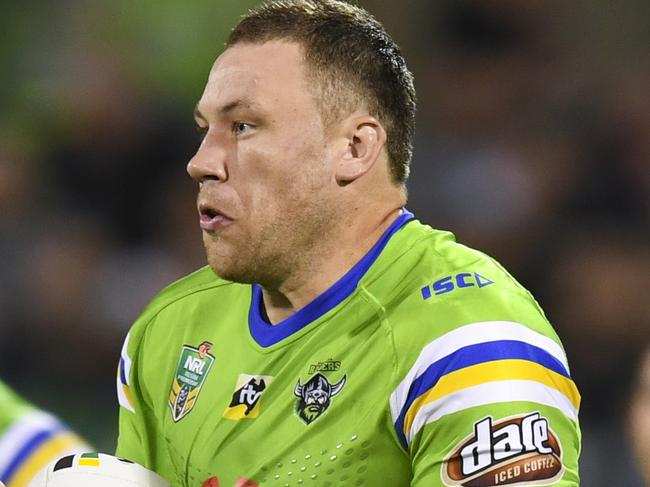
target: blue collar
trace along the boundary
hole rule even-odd
[[[360,280],[378,257],[392,236],[396,232],[415,216],[404,208],[401,213],[364,257],[356,264],[342,277],[321,295],[286,319],[274,325],[269,324],[262,316],[262,288],[257,284],[252,284],[252,298],[249,313],[249,329],[254,340],[262,347],[269,347],[292,335],[319,318],[339,304],[354,292]]]

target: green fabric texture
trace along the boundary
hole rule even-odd
[[[334,485],[379,486],[533,485],[577,486],[580,437],[577,414],[579,399],[572,381],[558,372],[563,352],[559,339],[532,296],[490,257],[456,243],[452,234],[412,221],[395,233],[348,298],[295,333],[266,348],[259,345],[248,331],[252,286],[223,281],[205,267],[161,291],[130,330],[121,364],[130,408],[121,407],[117,454],[152,468],[177,487],[199,487],[212,476],[228,487],[243,478],[264,486]],[[410,428],[396,427],[403,409],[410,403]],[[496,359],[488,354],[516,353]],[[419,383],[431,376],[431,384]]]

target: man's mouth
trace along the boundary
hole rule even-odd
[[[233,223],[233,219],[232,219],[220,211],[206,204],[199,204],[200,225],[201,229],[209,233],[213,233],[218,231]]]

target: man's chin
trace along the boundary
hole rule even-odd
[[[208,264],[215,274],[219,277],[223,279],[236,282],[240,282],[240,276],[241,272],[240,267],[238,256],[233,246],[219,239],[215,239],[208,237],[204,234],[203,242]]]
[[[222,256],[211,256],[208,252],[208,263],[210,267],[217,276],[222,279],[234,282],[243,283],[252,283],[256,281],[250,272],[246,272],[244,266],[238,265],[230,259],[228,259]]]

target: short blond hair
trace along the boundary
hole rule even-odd
[[[398,185],[404,185],[408,177],[413,146],[416,100],[413,78],[397,45],[377,20],[362,8],[337,0],[272,0],[245,14],[229,36],[227,47],[240,43],[260,43],[281,39],[296,42],[303,47],[310,77],[318,93],[317,100],[326,124],[340,119],[362,105],[383,124],[387,134],[387,150],[392,178]]]

